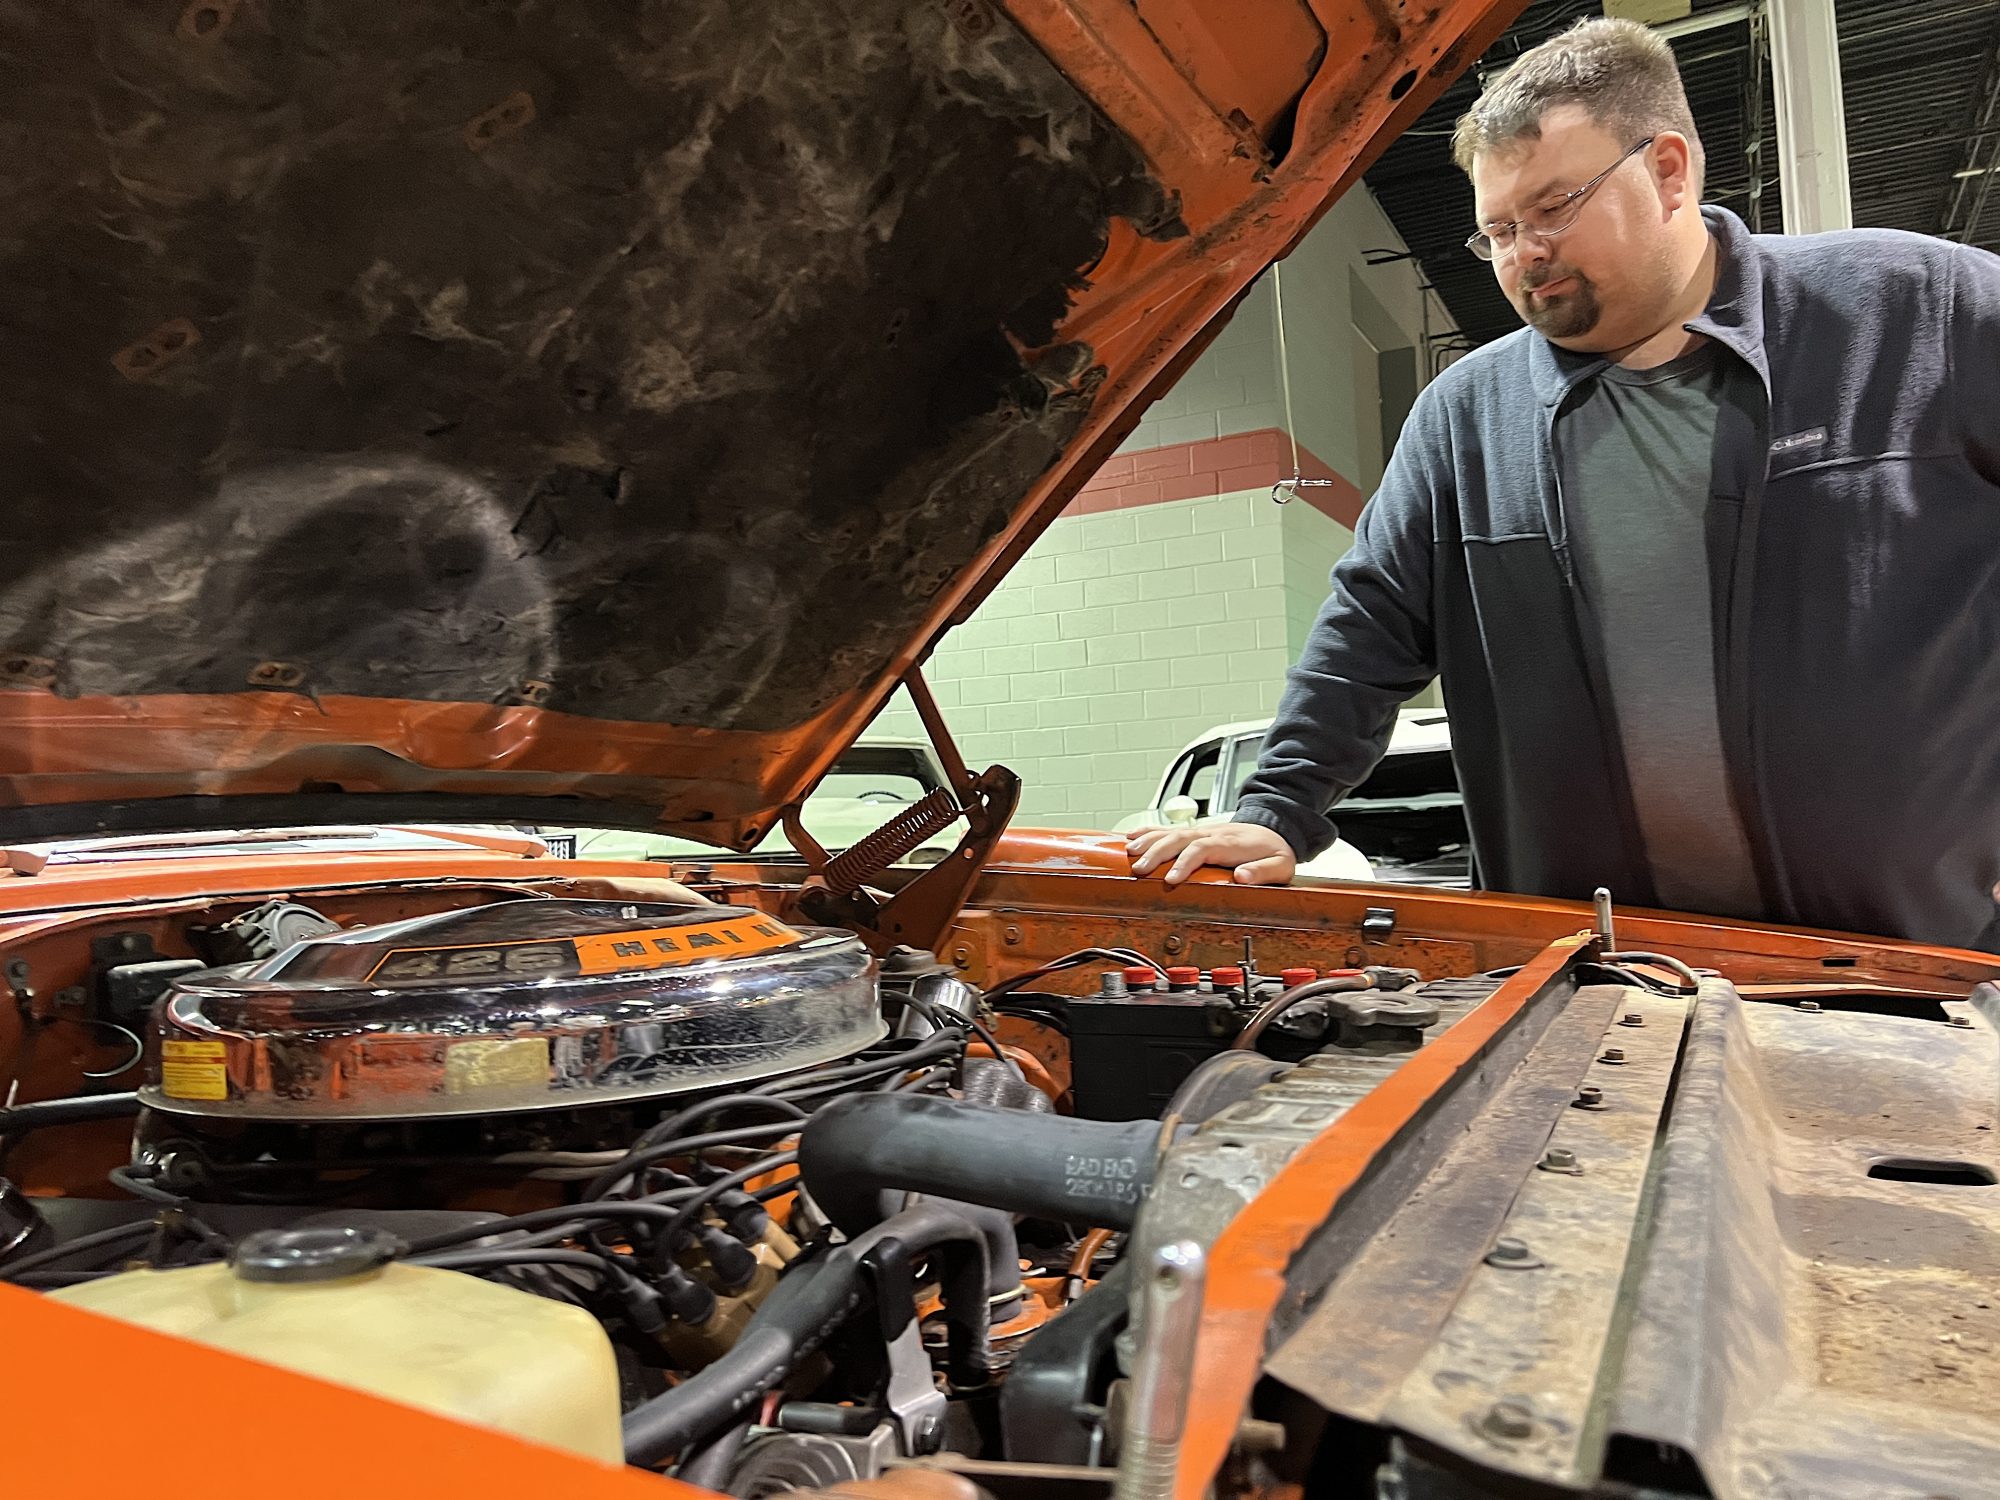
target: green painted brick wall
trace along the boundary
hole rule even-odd
[[[1290,595],[1307,571],[1291,560],[1301,511],[1322,522],[1330,536],[1312,538],[1316,556],[1339,528],[1302,505],[1276,507],[1263,490],[1057,520],[968,623],[948,635],[928,667],[929,680],[962,751],[973,765],[1006,764],[1025,780],[1021,823],[1102,829],[1149,806],[1162,773],[1181,746],[1214,724],[1267,716],[1274,708],[1295,650],[1289,625],[1300,609]],[[921,736],[915,712],[900,694],[873,727],[878,734]],[[1330,553],[1305,610],[1308,620],[1323,595]]]

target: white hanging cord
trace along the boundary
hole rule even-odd
[[[1332,486],[1333,480],[1325,478],[1304,478],[1301,473],[1300,452],[1294,413],[1282,294],[1282,262],[1274,262],[1271,268],[1276,314],[1276,329],[1285,420],[1293,458],[1293,473],[1289,479],[1280,479],[1272,488],[1271,497],[1275,504],[1284,505],[1296,498],[1298,490],[1305,486]]]

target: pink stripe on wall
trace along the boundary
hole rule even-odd
[[[1269,428],[1213,440],[1176,444],[1116,455],[1104,464],[1062,514],[1076,516],[1255,489],[1267,489],[1292,473],[1292,446],[1282,430]],[[1332,484],[1301,488],[1298,498],[1348,529],[1355,527],[1365,498],[1357,487],[1301,445],[1298,460],[1302,477],[1331,480]]]

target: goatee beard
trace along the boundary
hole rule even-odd
[[[1582,274],[1572,271],[1556,271],[1543,274],[1531,284],[1524,282],[1520,286],[1524,317],[1527,323],[1546,338],[1558,341],[1582,336],[1595,327],[1601,316],[1601,309],[1594,286]],[[1573,280],[1574,287],[1550,301],[1540,301],[1531,296],[1535,288],[1567,277]]]

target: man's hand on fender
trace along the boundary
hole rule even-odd
[[[1297,858],[1284,838],[1273,830],[1250,823],[1224,823],[1195,828],[1147,828],[1134,831],[1127,840],[1134,876],[1145,877],[1164,868],[1167,885],[1178,885],[1203,866],[1232,867],[1236,883],[1255,885],[1282,885],[1293,879]]]

